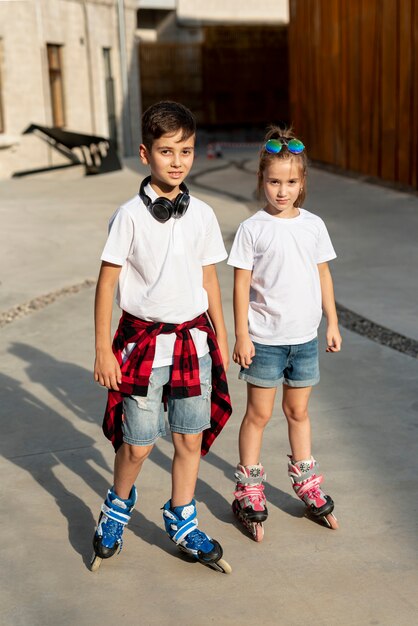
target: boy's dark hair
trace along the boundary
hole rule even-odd
[[[142,142],[150,152],[153,142],[165,134],[174,134],[180,130],[183,130],[181,141],[184,141],[196,133],[196,121],[193,114],[188,108],[181,104],[173,101],[162,101],[150,106],[142,115]]]

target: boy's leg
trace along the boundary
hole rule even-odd
[[[194,495],[200,461],[202,436],[203,431],[210,426],[211,396],[211,359],[209,354],[199,358],[199,364],[201,395],[195,397],[180,399],[169,398],[168,405],[169,420],[174,447],[174,454],[172,468],[172,492],[171,499],[167,501],[163,507],[163,517],[166,530],[171,540],[177,544],[179,548],[203,563],[219,568],[226,573],[231,571],[229,565],[222,560],[223,550],[219,543],[204,532],[198,526],[196,503],[194,499]]]
[[[289,442],[292,454],[292,459],[296,461],[304,459],[309,459],[311,455],[311,430],[310,421],[308,413],[308,404],[312,389],[312,387],[291,387],[285,384],[283,384],[283,392],[282,407],[288,423]]]
[[[211,375],[212,361],[210,355],[207,354],[199,358],[199,372],[201,395],[188,398],[176,399],[168,398],[168,416],[174,448],[174,454],[172,466],[172,492],[171,501],[173,507],[182,506],[189,503],[193,498],[198,474],[201,452],[202,435],[204,430],[210,427],[211,405]]]
[[[174,454],[172,466],[172,484],[171,507],[181,506],[191,501],[194,496],[200,461],[201,449],[202,433],[194,434],[185,434],[173,432],[172,437],[174,448]]]
[[[114,491],[123,499],[127,499],[142,467],[143,463],[153,449],[153,445],[145,446],[137,446],[123,443],[116,453],[114,467]]]
[[[230,566],[222,560],[223,552],[221,545],[204,532],[198,526],[196,503],[194,499],[194,493],[198,474],[201,452],[201,445],[202,433],[192,434],[184,434],[172,431],[172,437],[175,451],[173,459],[172,472],[172,497],[163,507],[163,517],[166,530],[170,538],[177,544],[179,548],[200,561],[227,573],[231,571]]]
[[[247,382],[247,409],[241,425],[239,436],[239,442],[240,462],[242,466],[255,465],[260,462],[260,456],[263,433],[265,428],[271,417],[273,410],[276,392],[276,388],[267,388],[259,387]]]
[[[147,397],[125,396],[123,409],[124,417],[122,428],[124,442],[118,450],[115,458],[114,471],[114,484],[109,490],[102,506],[93,542],[95,554],[91,564],[92,570],[96,569],[102,558],[108,558],[121,549],[123,543],[122,536],[124,528],[129,521],[137,499],[137,493],[135,483],[144,461],[150,453],[157,438],[165,434],[163,413],[161,400],[163,386],[169,379],[169,367],[160,367],[152,371]]]

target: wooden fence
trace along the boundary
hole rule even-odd
[[[153,43],[141,42],[139,47],[141,74],[141,85],[143,108],[162,99],[179,100],[193,110],[201,126],[238,126],[264,125],[273,122],[288,121],[288,56],[287,27],[267,26],[209,26],[204,29],[204,40],[202,44],[170,43],[157,42]]]
[[[416,0],[290,0],[289,52],[290,82],[289,86],[291,115],[296,133],[305,141],[311,158],[343,168],[418,188],[418,4]]]

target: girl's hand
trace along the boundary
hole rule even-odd
[[[247,370],[252,361],[252,359],[255,355],[255,349],[253,343],[248,336],[241,338],[237,338],[234,348],[233,353],[233,360],[238,364]]]
[[[341,350],[342,339],[337,325],[335,326],[330,326],[327,328],[326,337],[327,345],[326,352],[337,352]]]
[[[116,391],[119,390],[118,385],[122,383],[122,377],[120,367],[111,349],[103,352],[97,352],[95,361],[94,372],[94,380],[103,386]]]

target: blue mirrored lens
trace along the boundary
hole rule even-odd
[[[281,151],[282,147],[282,142],[279,140],[273,139],[271,139],[266,142],[265,147],[266,151],[272,154],[277,154]]]
[[[295,154],[299,154],[303,151],[305,147],[303,143],[300,140],[296,139],[291,139],[290,141],[289,139],[287,146],[289,151]]]

